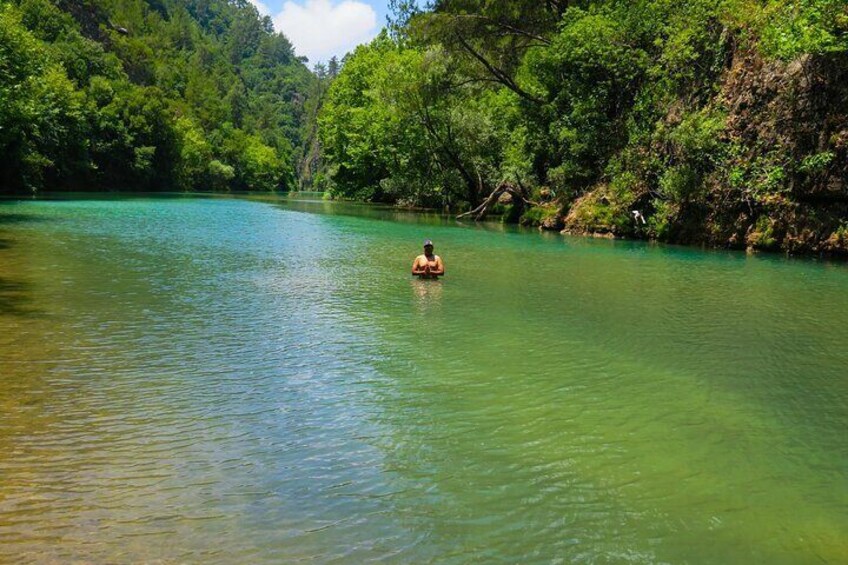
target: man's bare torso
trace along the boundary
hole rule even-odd
[[[430,255],[422,254],[415,258],[413,265],[412,273],[423,278],[436,278],[444,274],[444,267],[441,258],[437,255]]]

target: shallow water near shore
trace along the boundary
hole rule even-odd
[[[223,198],[129,198],[0,202],[0,563],[187,563],[848,563],[848,267],[843,264],[531,233],[494,226],[461,225],[440,216],[318,201]],[[414,281],[408,270],[424,238],[432,238],[449,274],[441,281]]]

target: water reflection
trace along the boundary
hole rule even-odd
[[[386,205],[315,199],[296,197],[265,196],[252,198],[275,204],[288,210],[337,216],[347,216],[400,223],[433,226],[450,226],[489,232],[506,233],[534,233],[536,229],[493,221],[476,222],[468,220],[464,221],[457,220],[455,215],[428,209],[407,209]],[[558,234],[548,232],[545,237],[551,237]]]
[[[433,309],[440,308],[443,294],[443,280],[431,280],[414,278],[409,281],[416,300],[415,304],[420,313],[426,313]]]

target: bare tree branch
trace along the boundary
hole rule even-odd
[[[513,185],[505,180],[503,180],[498,185],[486,199],[477,207],[467,212],[457,215],[455,219],[459,219],[474,216],[475,221],[480,221],[484,219],[489,210],[498,200],[503,193],[508,193],[523,206],[526,205],[539,206],[538,203],[530,200],[525,197],[522,190],[518,189]]]
[[[504,30],[513,35],[519,35],[539,42],[543,46],[547,46],[551,45],[551,41],[544,37],[525,30],[520,29],[505,22],[477,14],[458,14],[452,17],[459,19],[471,19],[487,23]]]
[[[542,104],[546,101],[534,96],[523,89],[505,72],[499,69],[489,62],[483,55],[478,52],[459,34],[455,34],[455,38],[464,49],[486,68],[487,71],[491,74],[502,84],[523,98],[538,104]]]

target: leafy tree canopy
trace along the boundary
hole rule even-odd
[[[271,190],[294,186],[296,164],[301,154],[308,120],[303,103],[316,79],[294,53],[290,41],[274,31],[269,18],[260,16],[253,5],[243,0],[0,0],[0,149],[4,163],[0,190]]]

